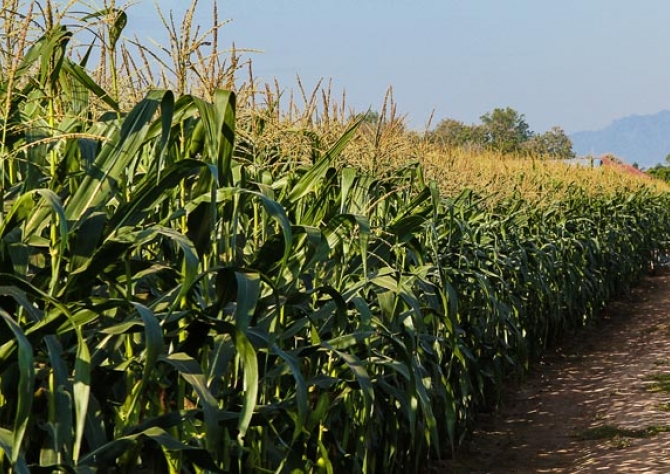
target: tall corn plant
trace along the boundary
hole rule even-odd
[[[7,328],[0,336],[0,439],[4,467],[18,471],[289,472],[418,472],[427,459],[457,448],[479,408],[496,404],[506,377],[523,372],[532,356],[565,330],[585,324],[607,300],[625,290],[638,279],[669,233],[667,195],[644,189],[596,193],[574,183],[541,206],[525,197],[523,183],[501,195],[464,191],[448,196],[424,177],[424,168],[414,162],[400,168],[375,162],[374,174],[342,163],[353,163],[344,150],[362,130],[354,122],[334,141],[304,117],[303,130],[274,129],[278,105],[269,99],[265,108],[241,114],[236,93],[214,88],[203,97],[152,89],[128,111],[116,101],[118,81],[109,94],[90,77],[85,60],[74,62],[68,52],[72,32],[51,20],[30,48],[17,35],[18,60],[0,90],[4,95],[3,206],[0,227],[0,315]],[[113,46],[123,26],[123,14],[112,6],[85,18],[112,18],[106,47]],[[373,151],[377,159],[384,156],[379,122]],[[89,113],[89,103],[102,103],[107,110],[98,117]],[[177,41],[182,59],[193,51]]]

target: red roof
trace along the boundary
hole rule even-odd
[[[639,176],[645,178],[650,179],[651,177],[642,171],[626,163],[616,161],[609,156],[604,156],[600,158],[603,166],[612,167],[619,171]]]

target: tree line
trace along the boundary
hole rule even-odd
[[[670,153],[668,153],[665,158],[665,164],[660,163],[653,167],[644,171],[655,178],[670,183]]]
[[[506,154],[527,155],[537,157],[557,159],[569,159],[575,157],[572,142],[561,127],[555,126],[543,133],[532,132],[523,115],[508,106],[507,108],[498,108],[479,117],[482,123],[469,125],[455,119],[447,118],[440,121],[435,128],[426,133],[427,139],[450,148],[471,148],[494,151]]]

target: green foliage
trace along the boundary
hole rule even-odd
[[[645,171],[649,175],[657,179],[670,183],[670,166],[666,166],[659,164]]]
[[[427,133],[427,140],[443,145],[448,148],[469,148],[477,150],[488,150],[504,154],[520,155],[525,154],[538,158],[569,159],[575,157],[571,140],[560,127],[555,127],[542,134],[536,134],[531,131],[523,115],[508,107],[504,109],[497,108],[481,117],[482,124],[467,125],[459,121],[447,118],[440,121],[436,127]]]
[[[560,189],[568,197],[538,205],[517,195],[506,199],[465,190],[454,196],[443,195],[414,162],[379,175],[337,164],[361,125],[356,121],[337,139],[325,140],[313,133],[306,155],[291,160],[266,144],[260,115],[240,120],[237,94],[219,88],[207,99],[154,88],[128,111],[113,100],[64,54],[68,29],[55,25],[29,51],[23,84],[4,77],[1,89],[10,104],[1,117],[7,138],[2,148],[2,206],[0,218],[0,316],[8,330],[0,332],[0,443],[2,470],[89,472],[418,472],[428,458],[458,447],[479,408],[496,404],[507,377],[524,372],[530,358],[566,330],[585,324],[609,298],[626,290],[645,272],[652,256],[670,232],[668,196],[643,187],[590,195],[582,186]],[[94,117],[83,105],[97,96],[107,113]],[[77,83],[76,101],[53,90]],[[123,25],[116,14],[112,29]]]
[[[486,138],[485,145],[493,150],[504,153],[516,153],[520,151],[522,146],[532,135],[529,126],[526,122],[524,116],[508,106],[504,109],[497,108],[492,111],[480,117]]]
[[[480,148],[485,144],[486,136],[484,128],[476,125],[467,125],[462,122],[449,118],[441,120],[436,127],[428,133],[428,138],[449,148],[465,148],[469,147],[474,148]]]
[[[544,158],[557,159],[570,159],[576,156],[572,148],[572,143],[570,139],[560,127],[552,127],[550,130],[542,134],[534,134],[528,140],[522,144],[523,149],[533,156]]]

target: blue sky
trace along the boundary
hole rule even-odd
[[[631,114],[650,114],[670,107],[670,0],[563,0],[559,1],[517,0],[357,0],[219,0],[220,18],[233,20],[221,30],[223,44],[263,51],[247,55],[252,58],[256,76],[269,81],[276,77],[285,90],[294,87],[297,73],[308,88],[321,79],[331,79],[336,96],[346,89],[347,103],[359,111],[380,108],[387,88],[392,85],[399,112],[407,114],[411,127],[422,128],[435,110],[435,122],[448,116],[471,124],[493,108],[509,106],[524,114],[533,131],[541,132],[556,124],[571,132],[604,128],[613,120]],[[153,0],[138,0],[129,8],[129,32],[137,32],[141,38],[163,39]],[[211,24],[211,0],[199,0],[197,19],[205,27]],[[189,2],[182,0],[160,0],[164,12],[171,10],[179,17]]]

